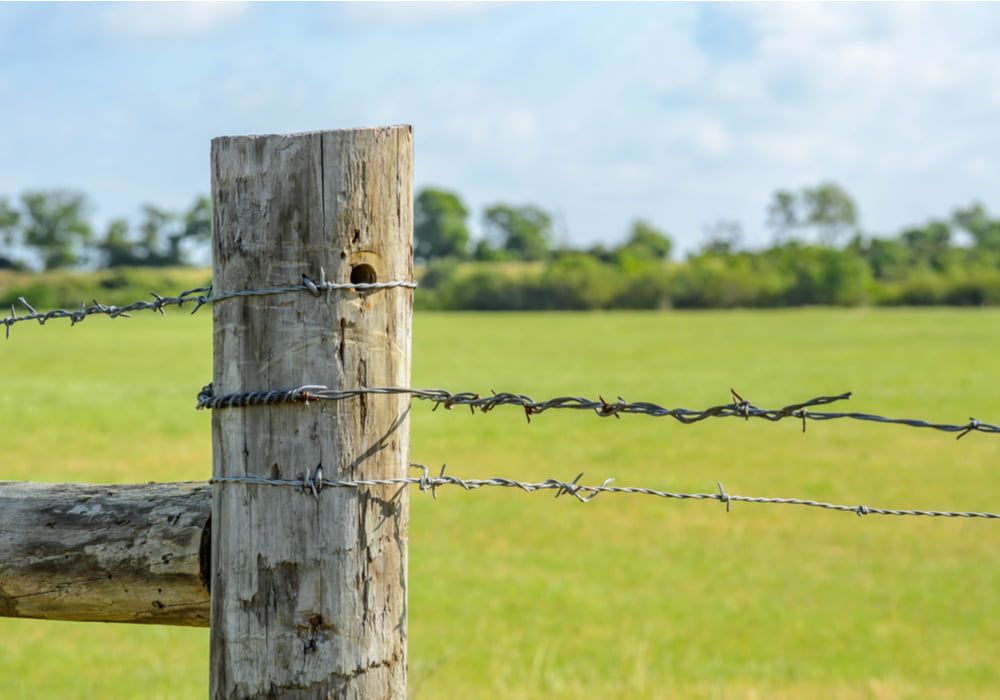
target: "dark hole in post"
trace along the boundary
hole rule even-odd
[[[361,263],[352,267],[350,275],[350,281],[355,284],[371,284],[377,282],[377,275],[375,269],[370,264]],[[364,290],[356,290],[359,291],[366,291]]]

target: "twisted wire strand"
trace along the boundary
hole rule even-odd
[[[473,392],[452,393],[441,389],[421,389],[385,387],[334,390],[322,385],[306,385],[293,389],[258,391],[216,395],[211,383],[198,393],[196,408],[201,409],[221,409],[287,403],[308,403],[321,400],[340,401],[367,395],[407,395],[413,398],[432,402],[435,410],[440,407],[468,406],[473,413],[477,409],[485,413],[499,406],[516,406],[522,408],[529,423],[532,416],[551,410],[565,409],[591,411],[601,417],[619,417],[624,414],[638,414],[672,418],[683,424],[691,424],[711,418],[737,417],[747,420],[754,418],[775,422],[789,418],[801,419],[803,433],[809,420],[820,421],[843,419],[902,425],[915,428],[927,428],[949,433],[958,433],[957,440],[971,432],[1000,433],[1000,427],[971,418],[966,424],[944,424],[919,419],[895,418],[859,412],[827,412],[808,410],[816,407],[850,399],[851,392],[828,396],[821,396],[775,409],[758,408],[731,389],[733,402],[698,410],[682,408],[667,408],[651,402],[628,402],[620,397],[615,402],[568,396],[538,402],[525,395],[495,392],[485,397]]]
[[[9,339],[12,325],[28,321],[35,321],[42,325],[52,319],[69,319],[72,326],[94,315],[105,315],[111,318],[128,317],[131,312],[149,310],[163,314],[166,307],[175,306],[181,308],[186,304],[193,304],[192,315],[204,305],[238,297],[256,297],[306,291],[315,297],[337,290],[353,290],[361,292],[393,288],[416,288],[418,283],[410,281],[394,281],[363,283],[340,283],[330,282],[325,279],[325,272],[321,269],[320,279],[318,283],[303,274],[301,283],[289,285],[255,289],[213,292],[212,286],[200,287],[184,291],[176,296],[161,296],[156,293],[151,293],[153,300],[139,300],[123,306],[106,305],[94,300],[92,305],[82,304],[77,310],[55,309],[45,312],[38,312],[23,296],[17,299],[29,312],[20,316],[12,304],[9,316],[0,318],[0,322],[5,326],[5,336]]]
[[[436,490],[441,487],[454,486],[470,491],[491,487],[517,489],[527,493],[554,490],[556,498],[569,494],[584,504],[605,493],[613,494],[642,495],[677,500],[714,500],[725,504],[728,513],[733,502],[761,504],[794,505],[843,512],[852,512],[859,516],[869,515],[927,517],[1000,519],[1000,514],[991,512],[903,509],[895,509],[862,505],[837,504],[809,499],[747,496],[727,493],[720,482],[716,493],[694,493],[674,492],[642,487],[611,486],[613,479],[607,479],[599,485],[581,484],[582,472],[572,482],[552,478],[539,482],[527,482],[501,477],[482,479],[465,479],[445,473],[444,465],[437,476],[432,476],[426,466],[412,463],[411,468],[420,469],[423,473],[418,477],[344,480],[323,478],[321,465],[311,472],[305,473],[301,479],[277,479],[254,476],[214,477],[209,483],[240,483],[244,484],[295,487],[318,498],[324,488],[359,488],[369,486],[416,486],[423,492],[429,492],[436,500]]]

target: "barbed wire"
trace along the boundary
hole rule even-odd
[[[532,416],[551,410],[565,409],[591,411],[601,417],[635,414],[672,418],[683,424],[691,424],[711,418],[755,418],[775,422],[789,418],[800,419],[804,433],[807,421],[847,419],[932,429],[950,433],[959,433],[955,439],[960,439],[970,432],[1000,433],[1000,426],[984,423],[974,418],[963,424],[944,424],[918,419],[894,418],[859,412],[819,412],[808,409],[852,398],[851,392],[828,396],[822,396],[776,409],[759,408],[731,389],[733,402],[698,410],[682,408],[667,408],[651,402],[631,403],[620,397],[614,402],[567,396],[540,401],[519,394],[494,392],[486,397],[473,392],[452,393],[441,389],[420,389],[385,387],[336,390],[320,385],[306,385],[293,389],[246,392],[215,396],[212,383],[202,388],[197,397],[196,409],[218,409],[288,403],[308,403],[321,400],[340,401],[366,395],[407,395],[415,399],[434,402],[434,410],[440,407],[468,406],[473,413],[477,409],[485,413],[499,406],[516,406],[522,408],[529,423]]]
[[[529,493],[554,489],[556,498],[567,494],[586,504],[600,494],[617,494],[640,495],[679,500],[714,500],[725,504],[728,513],[733,502],[759,504],[795,505],[842,512],[852,512],[859,516],[872,515],[930,517],[1000,519],[1000,514],[991,512],[897,509],[859,505],[837,504],[810,499],[746,496],[727,493],[721,482],[717,483],[718,491],[713,493],[696,493],[674,492],[642,487],[627,487],[611,486],[613,478],[606,479],[599,485],[580,484],[583,472],[570,482],[552,478],[539,482],[527,482],[501,477],[482,479],[465,479],[445,473],[447,468],[443,465],[438,476],[431,476],[429,469],[423,464],[410,464],[411,468],[422,470],[421,476],[378,479],[363,479],[345,480],[324,478],[321,464],[298,479],[278,479],[254,476],[213,477],[209,483],[241,483],[245,484],[293,487],[318,498],[324,488],[359,488],[369,486],[417,486],[423,492],[430,492],[435,500],[438,487],[456,486],[468,491],[492,487],[517,489]]]
[[[300,284],[255,289],[215,292],[211,286],[200,287],[184,291],[176,296],[162,296],[152,292],[153,301],[139,300],[123,306],[106,305],[94,300],[92,305],[81,304],[80,309],[72,310],[59,308],[40,313],[22,296],[17,300],[28,310],[27,314],[18,315],[14,306],[10,307],[10,316],[0,319],[5,328],[5,337],[9,338],[12,325],[23,322],[35,321],[42,325],[52,319],[69,319],[72,326],[93,315],[105,315],[111,318],[128,317],[131,312],[148,310],[163,313],[165,307],[176,306],[181,308],[186,304],[193,304],[192,315],[205,305],[236,297],[255,297],[305,291],[317,297],[335,290],[369,291],[399,287],[414,289],[418,283],[410,281],[394,281],[363,283],[336,283],[327,281],[321,267],[319,283],[315,282],[304,273]]]

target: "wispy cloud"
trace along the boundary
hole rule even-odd
[[[395,25],[413,28],[453,21],[479,17],[502,8],[507,3],[483,2],[414,2],[348,2],[335,5],[331,7],[338,19],[360,25],[378,26]]]
[[[724,216],[743,220],[751,241],[768,240],[762,224],[772,190],[833,178],[858,197],[865,225],[886,231],[978,197],[1000,210],[1000,38],[1000,6],[887,4],[404,4],[72,5],[0,6],[0,66],[19,109],[0,113],[0,132],[8,134],[0,167],[0,191],[68,183],[91,191],[103,212],[120,215],[146,199],[180,207],[207,184],[206,147],[211,136],[408,122],[415,125],[417,183],[450,186],[463,194],[473,209],[497,200],[531,201],[560,212],[574,241],[618,238],[634,215],[646,216],[674,233],[683,249],[697,246],[702,224]]]
[[[112,35],[133,38],[170,38],[203,35],[227,26],[247,12],[248,4],[243,2],[139,2],[114,4],[103,7],[102,18],[103,27]]]

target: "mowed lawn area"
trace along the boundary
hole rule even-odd
[[[729,514],[721,503],[604,494],[592,502],[496,489],[471,493],[444,489],[435,500],[414,490],[411,510],[409,640],[411,694],[423,698],[647,697],[738,698],[1000,698],[1000,521],[867,517],[790,506],[734,504]],[[1000,421],[1000,312],[976,310],[813,310],[754,312],[563,314],[417,314],[414,325],[414,385],[458,390],[522,392],[539,399],[568,394],[699,408],[728,401],[730,386],[761,407],[774,407],[824,394],[855,391],[847,409],[947,422]],[[808,424],[720,419],[689,426],[646,416],[607,418],[564,410],[526,419],[513,407],[482,415],[414,403],[411,458],[467,477],[574,478],[672,490],[712,492],[720,480],[732,494],[799,497],[873,506],[1000,511],[1000,435],[973,433],[960,441],[942,432],[846,421]],[[55,319],[44,327],[20,323],[0,349],[2,364],[0,478],[11,480],[110,482],[201,480],[210,476],[210,414],[194,411],[195,395],[211,373],[211,313],[171,312],[125,319],[92,318],[74,328]],[[0,620],[0,698],[195,698],[207,695],[208,631],[158,627]]]

